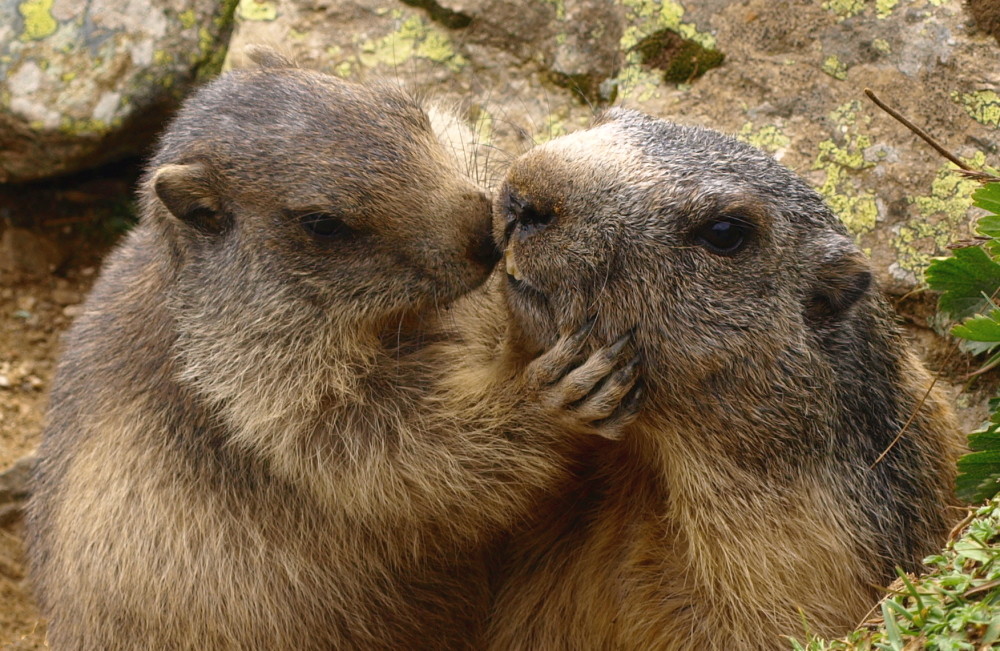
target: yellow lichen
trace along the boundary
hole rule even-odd
[[[242,19],[248,21],[272,21],[276,19],[277,15],[277,7],[276,3],[268,0],[240,0],[237,10],[237,16]]]
[[[876,0],[876,15],[879,19],[883,19],[889,16],[896,7],[899,1],[900,0]]]
[[[858,134],[855,130],[858,120],[860,102],[852,101],[836,107],[828,117],[837,124],[845,135],[843,145],[829,139],[819,143],[817,157],[811,168],[818,170],[823,170],[827,177],[818,189],[832,209],[844,222],[852,233],[859,237],[873,230],[877,222],[878,212],[874,193],[869,190],[859,190],[852,174],[875,165],[865,159],[863,150],[871,146],[871,138],[865,134]],[[863,125],[869,121],[871,117],[865,116]]]
[[[349,61],[344,61],[334,66],[334,73],[338,76],[344,78],[348,78],[351,76],[353,67],[352,63]]]
[[[453,71],[457,71],[467,64],[467,59],[456,53],[449,37],[441,31],[425,22],[419,15],[412,15],[401,22],[398,31],[377,40],[367,40],[360,45],[361,53],[359,57],[366,68],[382,64],[395,66],[412,58],[421,58],[445,65]],[[393,18],[403,15],[393,11]]]
[[[20,37],[23,41],[44,39],[57,31],[58,24],[51,12],[54,0],[25,0],[18,5],[18,10],[24,21],[24,31]]]
[[[975,120],[986,126],[1000,126],[1000,95],[991,90],[983,90],[965,94],[952,93],[952,98],[962,104],[968,114]]]
[[[839,20],[843,20],[859,14],[863,11],[865,4],[865,0],[828,0],[822,3],[822,7],[836,14]]]
[[[556,16],[557,20],[563,21],[566,17],[566,13],[565,0],[545,0],[554,6],[556,12]]]
[[[164,50],[155,50],[153,56],[153,61],[158,66],[164,66],[172,64],[174,61],[174,57],[171,52]]]
[[[821,68],[825,73],[839,80],[846,80],[848,67],[835,55],[829,55],[824,61]]]
[[[877,51],[884,54],[887,54],[891,52],[891,47],[889,43],[885,39],[877,38],[872,41],[872,47]]]
[[[196,21],[196,15],[193,10],[189,9],[178,14],[178,17],[183,28],[185,29],[189,29],[195,25]]]
[[[60,78],[62,82],[67,83],[72,81],[77,77],[77,73],[73,71],[63,73]]]
[[[742,127],[740,131],[737,135],[737,138],[753,146],[773,154],[780,149],[786,147],[790,144],[790,140],[776,125],[766,125],[758,129],[754,129],[752,122],[747,122]]]
[[[909,202],[914,206],[919,214],[897,228],[891,242],[896,253],[898,267],[920,277],[933,256],[939,255],[970,226],[969,210],[972,206],[971,194],[979,185],[976,181],[962,177],[955,172],[956,166],[946,162],[939,170],[931,186],[931,194],[909,198]],[[966,161],[973,169],[982,169],[985,163],[985,155],[978,151],[973,158]]]

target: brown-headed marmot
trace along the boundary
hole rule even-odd
[[[488,635],[493,649],[785,649],[786,636],[806,633],[842,634],[858,622],[875,602],[897,565],[911,571],[942,542],[949,526],[954,462],[961,441],[952,415],[894,325],[894,315],[874,284],[867,260],[817,194],[768,156],[729,137],[619,109],[608,112],[593,128],[551,141],[525,154],[511,166],[495,203],[494,234],[506,250],[509,277],[503,287],[515,335],[541,349],[552,343],[561,326],[597,313],[596,341],[633,326],[642,362],[646,405],[622,437],[579,459],[585,479],[567,484],[530,529],[516,535]]]
[[[461,648],[472,644],[489,602],[488,554],[497,535],[527,513],[546,486],[566,473],[559,445],[567,432],[610,431],[603,422],[630,383],[603,383],[622,347],[607,349],[581,362],[575,352],[588,330],[568,332],[549,352],[511,374],[500,398],[469,403],[467,415],[443,410],[453,404],[435,384],[447,372],[434,354],[449,302],[483,282],[496,260],[487,198],[460,172],[457,161],[437,137],[423,108],[393,85],[362,86],[291,66],[275,54],[262,53],[264,67],[230,73],[204,87],[186,103],[161,142],[142,184],[142,222],[110,257],[66,343],[52,394],[28,522],[31,573],[55,649],[344,649]],[[580,399],[590,412],[566,408]]]

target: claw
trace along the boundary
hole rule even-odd
[[[608,350],[608,358],[613,360],[632,339],[633,335],[631,330],[614,342]]]

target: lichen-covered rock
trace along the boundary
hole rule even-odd
[[[918,284],[927,261],[949,242],[964,237],[975,214],[969,196],[973,182],[960,178],[932,150],[866,100],[862,92],[867,85],[973,165],[994,164],[996,130],[1000,125],[1000,50],[983,15],[975,16],[961,0],[342,0],[241,0],[231,51],[237,55],[247,43],[263,42],[277,45],[312,66],[352,78],[390,77],[416,90],[465,107],[482,137],[492,142],[491,162],[500,164],[536,142],[585,126],[602,103],[621,103],[663,117],[731,132],[766,150],[810,180],[823,193],[873,257],[883,283],[891,292],[906,293]]]
[[[145,149],[169,110],[200,76],[219,66],[227,44],[235,0],[89,0],[0,0],[0,182],[19,182],[81,169]]]

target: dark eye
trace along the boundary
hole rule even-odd
[[[354,230],[346,224],[338,217],[324,213],[314,213],[306,215],[301,218],[302,224],[309,232],[318,237],[329,239],[342,239],[350,237],[354,234]]]
[[[694,233],[695,243],[718,255],[732,255],[743,249],[750,239],[753,232],[753,226],[748,222],[736,217],[722,217],[710,221],[697,229]]]

